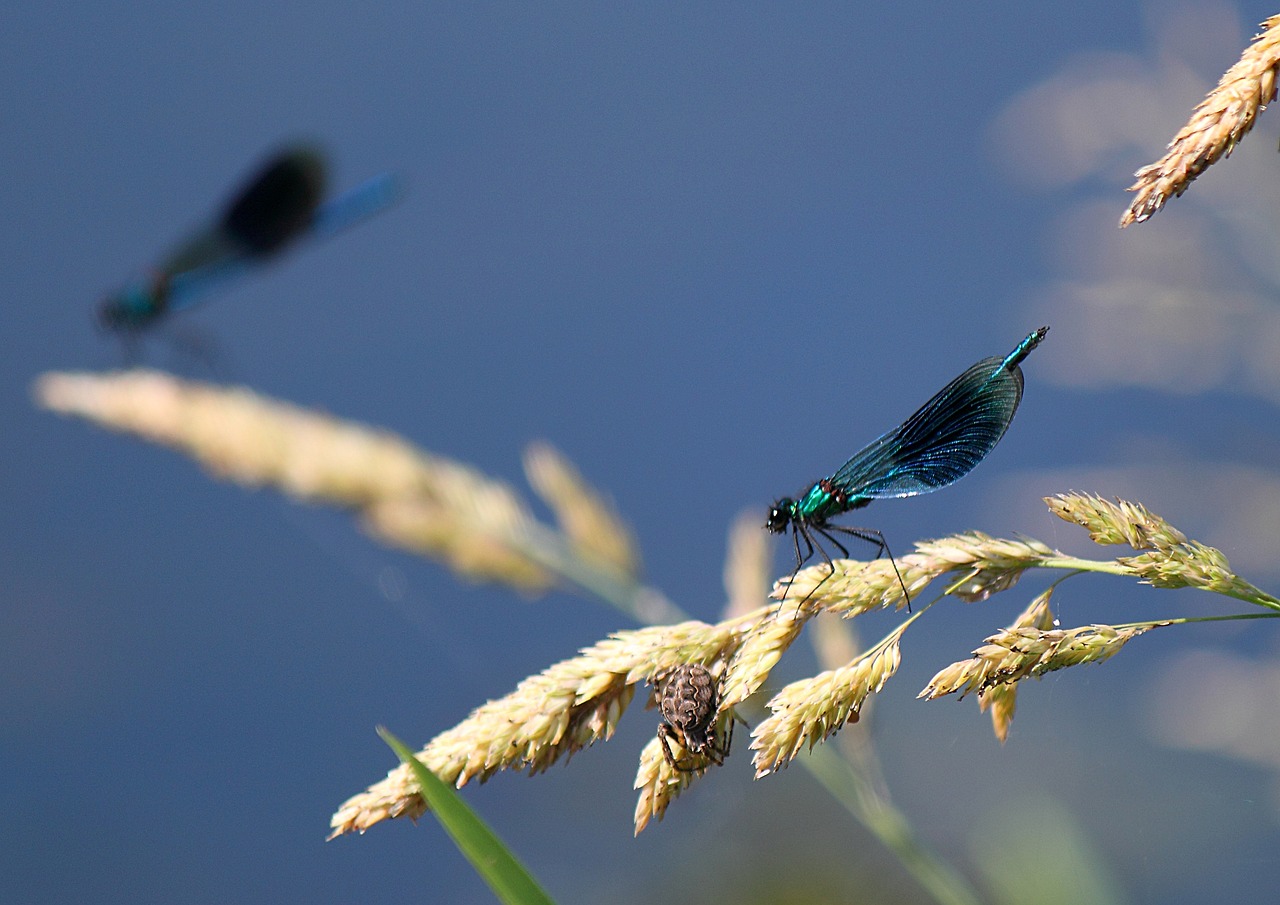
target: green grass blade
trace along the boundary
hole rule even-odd
[[[377,732],[402,761],[412,769],[421,792],[431,811],[475,869],[502,902],[508,905],[554,905],[553,901],[507,847],[479,816],[467,806],[452,786],[439,779],[419,761],[407,747],[382,726]]]

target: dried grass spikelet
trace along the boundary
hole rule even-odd
[[[762,518],[757,510],[752,509],[739,513],[730,526],[723,577],[727,600],[724,617],[731,618],[743,615],[757,609],[767,598],[770,583],[769,572],[770,549],[766,533],[761,530]]]
[[[52,373],[38,379],[34,393],[42,405],[58,413],[79,415],[102,425],[180,450],[203,464],[215,475],[251,487],[272,486],[296,498],[358,509],[372,532],[388,542],[436,557],[466,576],[503,582],[524,590],[543,590],[553,583],[552,577],[523,551],[521,541],[533,518],[511,488],[459,463],[424,452],[392,433],[322,415],[242,389],[225,389],[144,369],[104,375]]]
[[[1118,499],[1111,501],[1093,495],[1073,492],[1044,498],[1050,512],[1062,519],[1084,527],[1094,542],[1102,545],[1126,544],[1136,550],[1167,549],[1186,542],[1186,536],[1163,519],[1139,504]]]
[[[699,777],[705,773],[704,769],[684,771],[674,769],[663,755],[659,739],[655,736],[642,750],[636,778],[633,786],[639,793],[634,814],[634,832],[637,836],[654,820],[662,820],[669,805]],[[716,724],[716,738],[723,738],[731,729],[736,717],[732,709],[722,708]],[[679,761],[685,754],[678,740],[671,740],[674,755]]]
[[[361,524],[366,531],[383,542],[431,558],[441,560],[459,573],[470,578],[498,581],[521,590],[534,592],[546,590],[553,582],[548,573],[511,542],[519,524],[510,524],[506,530],[494,530],[507,506],[500,505],[490,508],[480,505],[466,517],[460,517],[457,506],[446,506],[424,497],[382,499],[362,511]]]
[[[1121,500],[1110,501],[1086,494],[1071,493],[1045,498],[1051,512],[1063,519],[1085,527],[1094,541],[1100,544],[1127,544],[1140,552],[1136,556],[1116,558],[1116,562],[1146,583],[1159,588],[1195,587],[1271,606],[1280,605],[1280,600],[1262,591],[1233,572],[1227,559],[1221,551],[1196,541],[1189,541],[1183,533],[1141,505]]]
[[[847,722],[834,739],[834,751],[825,752],[828,762],[839,756],[856,777],[858,808],[869,816],[874,812],[882,815],[896,812],[871,730],[877,698],[869,694],[858,709],[859,716],[857,722]],[[829,614],[821,614],[808,633],[821,669],[836,669],[856,658],[864,649],[855,623]],[[805,765],[821,767],[822,758],[816,763],[810,762]],[[894,823],[898,826],[905,825],[905,821]]]
[[[806,623],[814,614],[815,610],[784,604],[773,608],[747,633],[730,660],[721,679],[720,706],[722,711],[742,703],[760,688],[783,653],[796,639]]]
[[[661,821],[669,804],[693,783],[697,773],[674,770],[664,757],[659,739],[655,736],[642,749],[637,775],[633,786],[639,793],[634,814],[634,834],[638,836],[653,819]]]
[[[771,594],[772,599],[783,601],[784,608],[792,605],[813,611],[821,610],[836,613],[849,618],[874,609],[893,607],[903,608],[908,604],[902,590],[904,583],[909,594],[913,597],[939,575],[916,556],[908,555],[895,560],[885,559],[864,562],[850,559],[836,559],[829,564],[825,562],[804,568],[791,577],[777,580]]]
[[[1194,587],[1256,602],[1266,601],[1272,604],[1280,603],[1276,598],[1262,591],[1233,572],[1225,555],[1218,549],[1193,541],[1169,548],[1153,550],[1131,557],[1120,557],[1116,561],[1130,568],[1142,581],[1155,587],[1166,588]]]
[[[598,491],[587,483],[575,467],[549,443],[531,443],[526,449],[524,459],[525,473],[530,485],[555,513],[557,521],[571,545],[585,558],[602,563],[634,582],[640,571],[640,557],[634,537],[612,504]]]
[[[1016,710],[1017,683],[990,686],[979,691],[978,697],[980,712],[990,712],[994,732],[1001,745],[1006,742],[1010,726]],[[1052,630],[1054,619],[1050,604],[1054,586],[1050,586],[1033,600],[1029,606],[1009,625],[1010,630],[1027,628],[1043,631]]]
[[[976,650],[972,658],[952,664],[937,673],[918,697],[930,700],[957,692],[962,696],[972,691],[983,692],[998,685],[1015,683],[1029,676],[1040,676],[1048,672],[1088,662],[1101,662],[1113,656],[1130,640],[1161,623],[1150,623],[1137,626],[1121,627],[1106,625],[1090,625],[1068,630],[1044,630],[1029,627],[1004,630],[986,639],[984,645]]]
[[[42,405],[57,413],[78,415],[105,426],[183,451],[202,463],[216,475],[249,486],[274,486],[299,498],[359,507],[381,498],[418,493],[427,482],[421,457],[405,442],[389,434],[340,422],[288,404],[268,400],[250,391],[181,380],[160,372],[137,370],[103,375],[56,373],[43,375],[35,385],[35,396]]]
[[[902,625],[878,644],[846,665],[787,685],[772,698],[768,705],[771,715],[757,725],[753,733],[754,763],[758,779],[783,768],[804,748],[810,749],[848,723],[857,721],[861,707],[869,695],[880,690],[901,664],[900,639],[909,622]]]
[[[985,600],[993,594],[1013,587],[1026,569],[1039,565],[1056,555],[1055,551],[1039,541],[996,538],[979,531],[970,531],[930,541],[919,542],[915,545],[919,555],[925,558],[924,568],[938,572],[962,572],[962,577],[949,585],[947,593],[969,602]]]
[[[978,699],[980,711],[990,713],[994,734],[1001,745],[1006,743],[1010,726],[1016,710],[1017,683],[992,686],[979,693]]]
[[[836,613],[849,618],[874,609],[906,606],[903,584],[913,599],[934,580],[945,574],[960,572],[962,577],[948,588],[948,593],[970,602],[985,599],[992,594],[1013,586],[1025,569],[1041,564],[1056,553],[1039,541],[1000,539],[978,532],[967,532],[933,540],[916,542],[916,552],[893,560],[879,559],[870,562],[842,559],[809,567],[798,572],[789,583],[785,578],[776,583],[772,595],[776,599],[804,601],[805,606]]]
[[[1226,71],[1217,85],[1196,108],[1190,119],[1170,142],[1163,158],[1135,172],[1136,181],[1127,190],[1137,193],[1120,220],[1120,227],[1146,220],[1163,206],[1169,198],[1181,195],[1198,175],[1222,157],[1229,156],[1236,145],[1253,126],[1257,115],[1276,95],[1276,75],[1280,60],[1280,16],[1274,16],[1260,24],[1263,30],[1243,53],[1239,61]]]
[[[511,694],[478,707],[465,721],[435,737],[417,756],[442,779],[461,787],[474,778],[482,780],[506,768],[537,773],[595,741],[610,737],[638,684],[682,663],[717,664],[726,659],[755,621],[750,619],[716,625],[694,621],[618,633],[520,683]],[[384,819],[405,816],[416,818],[426,809],[410,771],[402,765],[390,771],[387,778],[345,802],[331,818],[332,836],[364,830]]]

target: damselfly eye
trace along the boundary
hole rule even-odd
[[[791,521],[791,511],[794,505],[793,501],[786,497],[777,501],[770,510],[765,526],[772,533],[783,533]]]

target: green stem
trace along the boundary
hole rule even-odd
[[[981,901],[966,879],[927,849],[914,834],[906,817],[894,807],[854,765],[843,759],[825,745],[812,750],[809,756],[798,760],[832,796],[840,803],[890,851],[894,854],[916,880],[941,905],[980,905]]]
[[[509,542],[532,560],[589,595],[598,598],[641,624],[661,624],[686,620],[690,617],[657,590],[640,583],[621,571],[587,560],[570,547],[557,532],[539,523],[523,526],[521,535],[509,538]]]
[[[1129,577],[1133,577],[1133,570],[1113,560],[1098,560],[1082,559],[1073,557],[1055,556],[1042,559],[1035,563],[1036,567],[1054,569],[1066,569],[1078,572],[1088,572],[1108,574]]]
[[[808,757],[798,760],[832,796],[888,850],[895,855],[908,873],[941,905],[980,905],[981,899],[965,878],[933,853],[915,834],[906,816],[894,806],[881,782],[879,764],[869,744],[859,754],[847,749],[843,757],[828,745],[811,749]],[[862,658],[872,657],[899,638],[911,624],[946,595],[939,595],[910,616],[878,642],[863,653]]]
[[[1254,587],[1255,595],[1244,591],[1216,590],[1206,588],[1203,590],[1209,590],[1236,599],[1272,610],[1273,614],[1256,614],[1260,615],[1273,615],[1280,614],[1280,600]]]
[[[1190,617],[1183,617],[1118,624],[1111,626],[1118,630],[1147,627],[1161,627],[1171,625],[1212,622],[1258,619],[1280,618],[1280,612],[1273,611],[1264,613],[1251,613]]]
[[[1131,577],[1135,577],[1134,569],[1113,560],[1094,560],[1060,556],[1045,558],[1036,563],[1036,567],[1051,569],[1069,569],[1076,573],[1089,572]],[[1280,613],[1280,600],[1250,585],[1250,591],[1207,587],[1192,584],[1187,586],[1239,600]]]

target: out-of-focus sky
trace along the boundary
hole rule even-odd
[[[418,745],[528,675],[627,624],[616,613],[566,593],[531,601],[373,544],[341,517],[216,482],[178,455],[37,410],[29,386],[43,371],[117,368],[121,349],[92,326],[96,301],[206,218],[270,149],[302,137],[325,144],[339,190],[385,169],[402,175],[408,192],[394,211],[243,280],[181,320],[218,344],[222,371],[261,392],[382,427],[518,485],[523,446],[547,438],[613,497],[641,540],[648,579],[700,619],[718,618],[725,533],[736,513],[801,489],[903,417],[974,360],[1006,351],[1042,322],[1054,329],[1026,364],[1025,402],[1005,440],[973,474],[945,492],[859,511],[901,553],[915,540],[969,528],[1031,535],[1075,553],[1092,552],[1080,532],[1047,516],[1038,498],[1072,488],[1140,500],[1274,592],[1280,585],[1280,128],[1268,112],[1241,146],[1147,224],[1116,230],[1132,171],[1153,159],[1272,9],[1264,4],[1087,2],[1066,4],[746,5],[312,4],[304,11],[253,4],[19,4],[0,14],[0,79],[6,87],[0,160],[0,274],[8,300],[0,363],[0,900],[7,902],[490,902],[489,894],[430,820],[324,843],[330,812],[393,765],[376,723]],[[915,702],[927,678],[1010,620],[1045,583],[1038,576],[983,605],[939,607],[907,635],[902,670],[879,698],[875,732],[895,796],[925,839],[978,881],[993,848],[1052,861],[1071,838],[1119,901],[1171,904],[1249,898],[1280,885],[1280,711],[1273,693],[1280,634],[1261,622],[1167,629],[1141,638],[1105,666],[1068,670],[1024,689],[1010,742],[1000,748],[973,702]],[[919,889],[798,769],[752,783],[746,744],[636,841],[630,829],[636,756],[657,722],[636,703],[616,738],[533,780],[507,774],[465,792],[562,902],[760,900],[807,877],[807,900],[919,901]],[[1244,611],[1220,599],[1096,578],[1067,582],[1053,600],[1064,625]],[[147,343],[147,363],[206,376],[161,341]],[[798,646],[778,677],[815,670]],[[872,638],[897,623],[881,613],[859,627]]]

